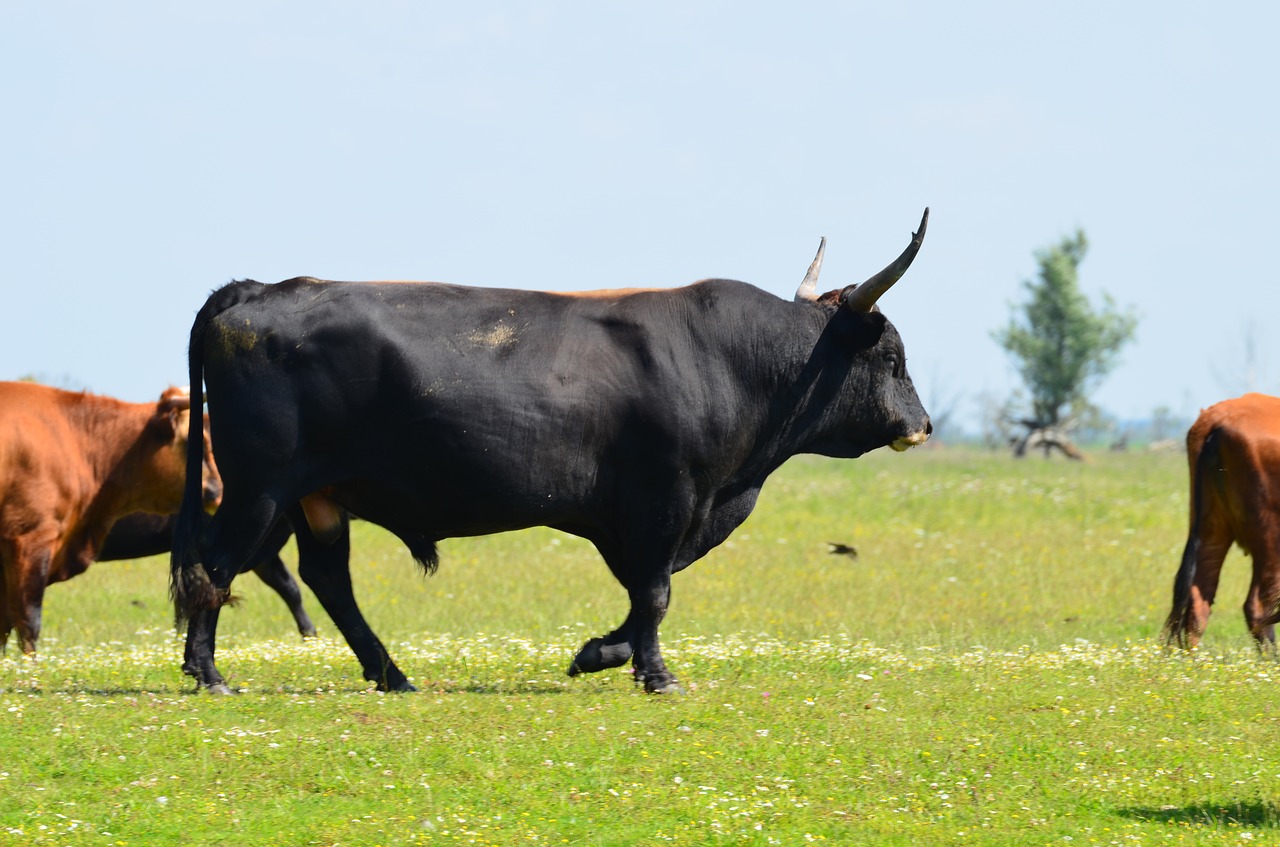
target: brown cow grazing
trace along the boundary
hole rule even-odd
[[[1274,619],[1266,616],[1280,598],[1280,484],[1280,398],[1249,393],[1204,409],[1186,436],[1191,485],[1190,522],[1187,542],[1174,585],[1172,609],[1164,627],[1166,642],[1192,648],[1202,639],[1214,600],[1224,558],[1233,542],[1252,558],[1252,582],[1243,607],[1246,622],[1260,649],[1275,647]]]
[[[112,524],[119,518],[133,512],[173,513],[180,507],[185,477],[185,455],[191,400],[186,389],[168,389],[156,403],[129,403],[107,397],[65,391],[35,384],[0,382],[0,582],[0,648],[6,645],[10,632],[16,628],[22,651],[34,654],[41,626],[42,603],[46,585],[80,575],[94,561]],[[208,508],[217,504],[222,487],[208,449],[204,453],[203,499]]]

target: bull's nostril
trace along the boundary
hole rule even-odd
[[[927,421],[926,424],[925,431],[926,435],[931,435],[933,430],[932,426],[931,421]]]

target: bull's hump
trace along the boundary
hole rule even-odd
[[[556,292],[543,292],[561,297],[584,299],[597,299],[601,300],[618,299],[638,294],[668,291],[672,289],[652,287],[630,287],[632,288],[596,289],[582,291]]]
[[[617,300],[639,294],[667,292],[675,289],[656,287],[627,287],[623,288],[607,288],[578,291],[562,291],[527,289],[512,289],[515,293],[523,294],[546,295],[558,298],[589,300]],[[444,287],[465,289],[473,287],[435,281],[382,280],[365,283],[372,286],[405,286]],[[498,292],[504,289],[477,286],[472,290],[489,293]]]
[[[473,294],[481,296],[546,296],[562,300],[603,301],[617,301],[640,295],[675,295],[686,294],[703,289],[750,289],[758,293],[764,293],[752,285],[734,280],[715,278],[702,279],[686,285],[670,286],[639,286],[591,289],[574,291],[461,285],[456,283],[428,280],[384,280],[350,281],[327,280],[306,276],[300,276],[278,283],[275,287],[294,291],[330,288],[362,288],[396,290],[419,288],[425,291],[450,291],[460,294]]]

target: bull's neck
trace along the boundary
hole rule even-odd
[[[831,312],[813,304],[783,303],[777,321],[763,328],[769,335],[751,341],[755,349],[767,352],[755,355],[756,368],[746,392],[762,398],[756,414],[748,415],[754,430],[749,454],[742,465],[744,474],[760,481],[794,455],[804,452],[806,445],[821,437],[830,425],[844,375],[830,370],[838,365],[824,350],[831,342],[828,336]]]

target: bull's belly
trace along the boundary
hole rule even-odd
[[[395,531],[411,531],[433,540],[455,537],[479,536],[540,526],[551,526],[577,534],[587,534],[593,524],[589,499],[550,490],[541,490],[513,481],[485,481],[428,477],[415,481],[415,485],[385,485],[366,480],[336,485],[331,488],[333,499],[356,516]]]

